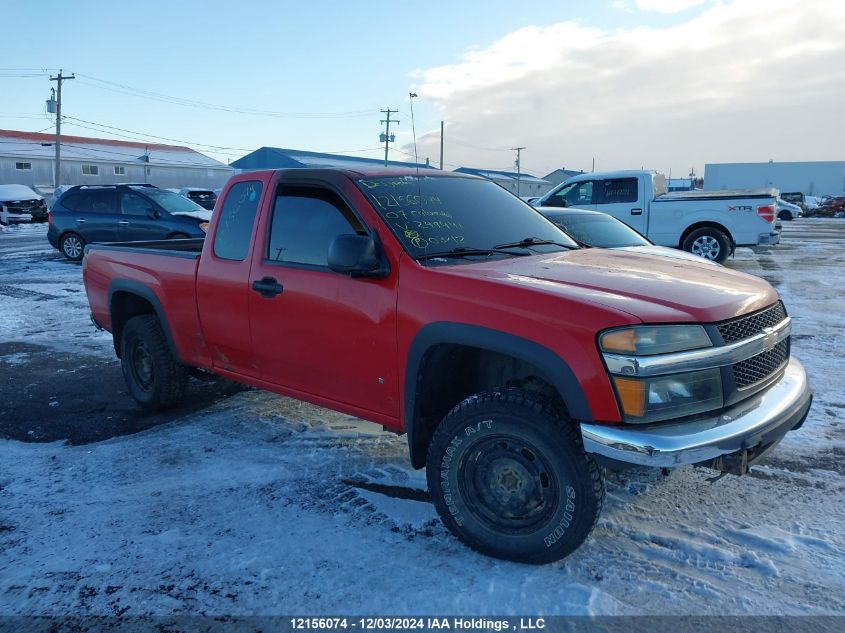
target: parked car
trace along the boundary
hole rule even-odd
[[[587,247],[608,248],[644,254],[655,255],[700,263],[718,265],[711,260],[676,249],[655,245],[642,235],[619,220],[602,212],[570,208],[543,207],[539,211],[581,245]]]
[[[25,185],[17,184],[0,185],[0,224],[15,224],[46,221],[48,212],[43,197]]]
[[[790,203],[779,197],[776,199],[777,209],[777,218],[784,221],[791,221],[803,215],[803,211],[801,207],[796,204]]]
[[[212,213],[182,196],[148,185],[103,185],[99,186],[75,186],[64,192],[50,211],[47,237],[51,244],[71,260],[82,260],[85,244],[101,242],[122,242],[142,240],[158,240],[202,237]]]
[[[739,476],[768,454],[788,432],[803,425],[813,399],[804,368],[790,352],[791,320],[775,289],[764,279],[722,267],[578,246],[558,228],[501,187],[483,178],[434,170],[420,178],[411,169],[263,169],[230,178],[204,239],[88,247],[82,274],[94,323],[111,332],[129,395],[142,407],[155,411],[181,402],[192,367],[360,417],[406,435],[411,465],[425,470],[431,499],[445,526],[470,547],[492,556],[536,564],[562,559],[581,545],[598,521],[605,495],[604,468],[702,466]],[[772,481],[771,503],[790,505]],[[670,499],[663,497],[649,507],[655,513]],[[709,487],[699,477],[690,486]],[[690,512],[709,512],[705,503]],[[624,508],[613,507],[624,522]]]
[[[774,229],[776,189],[747,190],[667,192],[666,177],[654,171],[629,170],[600,173],[584,173],[566,180],[533,203],[537,207],[576,207],[605,212],[624,222],[658,245],[679,248],[721,263],[738,247],[780,243],[780,234]]]
[[[191,200],[206,209],[213,210],[218,196],[212,190],[190,187],[186,187],[179,190],[179,194]]]

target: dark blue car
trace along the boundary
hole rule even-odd
[[[48,241],[69,259],[77,261],[82,259],[85,245],[89,243],[158,240],[203,237],[212,213],[188,199],[175,193],[148,185],[104,185],[100,186],[76,186],[66,191],[52,206],[49,217]]]

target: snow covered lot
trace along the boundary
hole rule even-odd
[[[246,390],[133,434],[116,434],[105,441],[64,443],[47,428],[67,403],[46,396],[38,429],[18,440],[0,439],[0,614],[486,614],[845,614],[845,372],[842,316],[845,311],[845,220],[806,219],[785,224],[783,245],[756,253],[742,248],[728,266],[763,276],[777,286],[794,320],[793,351],[806,365],[817,394],[804,428],[789,435],[764,465],[755,467],[750,476],[707,482],[714,473],[689,467],[662,474],[636,470],[608,480],[608,496],[602,519],[586,545],[562,563],[536,568],[484,558],[463,547],[442,527],[426,498],[424,473],[409,469],[405,439],[351,418],[266,393]],[[116,390],[108,395],[131,410],[128,397],[110,386],[120,379],[109,336],[90,326],[79,266],[66,263],[46,244],[43,225],[0,231],[0,399],[0,415],[9,423],[26,411],[5,405],[46,358],[72,354],[78,366],[95,366],[98,373],[82,381],[71,368],[50,378],[80,394]],[[76,422],[83,427],[89,414],[79,408]]]

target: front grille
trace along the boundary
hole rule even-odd
[[[767,309],[752,315],[725,322],[717,326],[720,334],[726,344],[745,339],[760,333],[767,327],[772,327],[783,321],[787,316],[783,303],[779,300],[776,304]]]
[[[735,382],[737,389],[742,389],[766,379],[780,369],[787,362],[789,355],[789,343],[788,339],[775,345],[772,349],[735,364],[732,368]]]

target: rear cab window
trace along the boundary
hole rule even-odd
[[[213,252],[216,257],[229,260],[243,261],[248,253],[253,231],[253,227],[264,183],[256,180],[237,182],[229,190],[220,212],[214,238]]]
[[[638,197],[638,178],[620,178],[614,179],[600,180],[596,182],[596,204],[602,204],[637,202]]]

